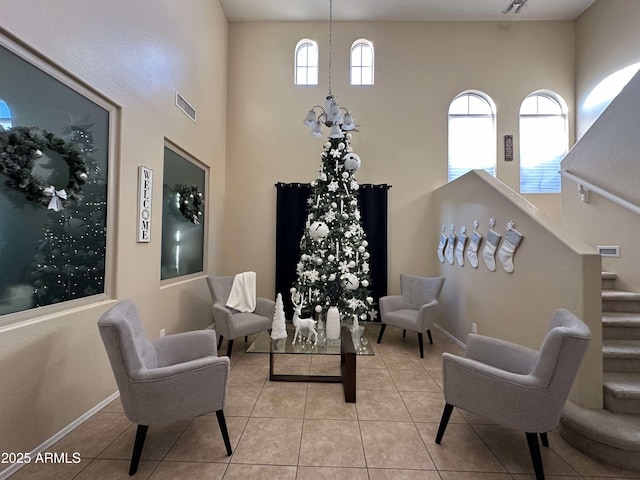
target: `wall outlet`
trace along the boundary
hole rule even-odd
[[[477,333],[477,325],[475,322],[471,324],[471,327],[472,333]]]
[[[160,330],[160,335],[158,336],[163,337],[164,337],[166,333],[166,331],[164,328]]]

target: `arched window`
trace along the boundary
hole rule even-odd
[[[12,116],[10,108],[4,100],[0,99],[0,125],[6,130],[12,127]]]
[[[450,104],[448,116],[448,182],[453,180],[473,169],[483,169],[495,177],[496,157],[496,144],[495,107],[493,101],[483,93],[471,91],[460,93]]]
[[[568,146],[567,111],[564,101],[555,94],[540,91],[529,94],[522,103],[520,110],[520,193],[555,193],[560,192],[561,180],[558,172],[560,168],[560,162],[567,152]]]
[[[297,43],[295,50],[295,57],[294,62],[295,66],[294,77],[294,83],[297,85],[318,85],[318,66],[319,62],[318,51],[318,47],[315,41],[308,39],[302,39]]]
[[[351,85],[374,85],[374,53],[373,44],[369,41],[365,39],[359,39],[354,42],[351,48]]]

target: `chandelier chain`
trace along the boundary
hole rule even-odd
[[[329,0],[329,34],[328,69],[328,95],[330,96],[332,95],[331,90],[332,60],[332,8],[333,0]]]

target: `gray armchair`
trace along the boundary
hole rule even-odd
[[[150,341],[145,337],[137,310],[131,300],[119,303],[102,315],[98,322],[99,331],[109,358],[119,391],[125,414],[134,423],[138,424],[129,473],[135,475],[149,425],[162,425],[215,411],[228,456],[233,454],[223,412],[229,375],[229,357],[217,357],[216,334],[211,330],[202,330],[170,335]]]
[[[224,337],[228,339],[227,350],[227,356],[231,356],[234,339],[245,336],[245,343],[248,336],[271,328],[275,309],[275,300],[257,297],[255,311],[248,313],[239,312],[226,306],[235,276],[207,276],[207,282],[213,302],[212,311],[216,330],[219,336],[218,348],[220,348]]]
[[[400,274],[401,295],[384,296],[379,299],[382,323],[377,342],[380,343],[387,325],[403,328],[403,337],[407,330],[418,333],[420,358],[424,358],[423,347],[423,332],[427,333],[430,343],[433,344],[430,328],[433,326],[436,311],[439,304],[438,299],[445,281],[444,277],[423,277],[404,274]]]
[[[567,310],[562,309],[555,311],[540,351],[493,338],[472,334],[468,334],[465,358],[443,353],[443,377],[445,405],[435,443],[440,444],[454,406],[481,416],[498,425],[525,432],[532,461],[537,480],[544,480],[543,466],[538,442],[539,433],[544,447],[548,446],[547,432],[556,427],[590,340],[590,329],[576,316]]]

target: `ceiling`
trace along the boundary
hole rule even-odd
[[[512,0],[334,0],[333,5],[333,19],[339,21],[530,21],[573,20],[588,8],[596,0],[528,0],[519,13],[501,13]],[[328,19],[329,0],[219,0],[230,22],[264,21],[324,21]]]

